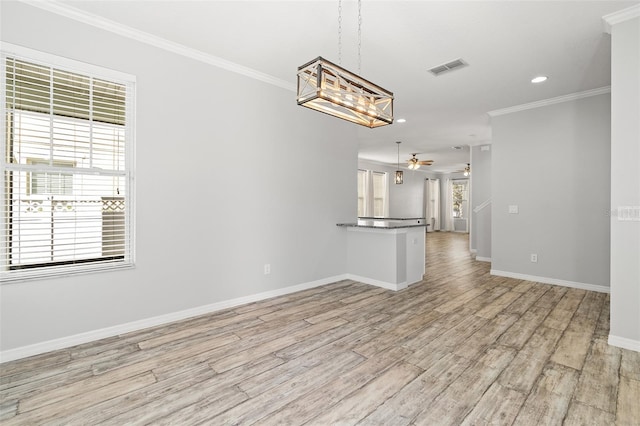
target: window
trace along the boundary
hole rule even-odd
[[[73,195],[73,174],[69,173],[29,172],[27,176],[27,191],[28,195],[40,195],[44,194],[59,195]],[[43,166],[49,165],[49,161],[43,159],[31,158],[27,158],[27,164]],[[71,161],[52,160],[52,165],[58,167],[74,167],[75,163]]]
[[[376,172],[372,172],[373,184],[373,216],[378,217],[385,217],[386,184],[386,173]]]
[[[367,170],[358,170],[358,217],[384,217],[388,215],[387,212],[388,206],[387,202],[388,198],[387,174],[383,172],[378,172]]]
[[[467,201],[467,180],[454,180],[452,186],[453,213],[453,218],[464,218],[469,213],[466,211]]]
[[[133,77],[14,46],[9,45],[7,51],[2,52],[3,137],[2,146],[2,208],[0,212],[0,277],[5,281],[131,266],[133,262],[132,195],[133,125],[132,121]]]
[[[366,216],[365,212],[366,184],[367,178],[367,174],[368,174],[366,170],[358,170],[357,180],[358,190],[358,202],[357,213],[358,217],[362,217]]]

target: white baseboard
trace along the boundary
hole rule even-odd
[[[211,313],[225,309],[284,295],[348,279],[347,274],[343,274],[332,277],[273,290],[197,307],[131,322],[64,337],[34,344],[7,350],[0,352],[0,363],[6,362],[65,348],[105,338],[185,319]]]
[[[555,285],[605,293],[610,293],[610,288],[605,286],[583,283],[552,278],[535,276],[491,269],[489,274],[493,275],[518,279]]]
[[[483,262],[490,262],[492,261],[490,257],[485,257],[477,256],[476,255],[475,260]]]
[[[640,341],[630,339],[612,335],[609,335],[608,340],[609,345],[610,345],[638,352],[640,352]]]
[[[408,287],[407,281],[397,284],[391,283],[377,280],[365,277],[352,274],[346,274],[346,279],[348,279],[375,286],[395,291],[401,290]]]

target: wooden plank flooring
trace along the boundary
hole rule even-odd
[[[3,426],[45,424],[57,425],[128,424],[187,425],[205,424],[324,425],[538,425],[640,425],[640,354],[609,346],[609,296],[599,293],[491,276],[488,263],[476,262],[469,254],[466,234],[429,233],[427,237],[427,280],[396,293],[348,280],[211,314],[0,365],[0,421]]]

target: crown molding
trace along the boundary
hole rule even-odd
[[[638,4],[606,15],[602,17],[604,29],[604,32],[611,34],[612,26],[625,21],[636,18],[640,17],[640,4]]]
[[[611,92],[611,87],[609,86],[604,87],[566,95],[529,103],[496,110],[487,112],[488,115],[492,117],[499,116],[521,111],[547,106],[556,104],[604,94]]]
[[[469,147],[474,147],[479,146],[490,145],[492,144],[492,140],[490,138],[489,140],[485,140],[473,142],[469,144]]]
[[[61,3],[56,0],[41,1],[37,0],[20,0],[21,2],[29,5],[112,33],[174,53],[186,57],[220,68],[291,91],[295,92],[295,84],[256,70],[224,59],[151,34],[81,10],[77,8]]]

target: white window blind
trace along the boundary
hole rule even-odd
[[[387,215],[388,197],[387,174],[383,172],[379,172],[368,170],[358,170],[358,217],[384,217]]]
[[[50,276],[129,266],[133,264],[132,193],[132,109],[133,81],[104,78],[84,71],[85,64],[65,62],[66,67],[2,51],[3,77],[3,120],[4,126],[3,155],[0,263],[0,277],[4,281]]]
[[[358,217],[362,217],[366,216],[366,183],[368,174],[366,170],[358,170],[357,179],[358,190],[357,192],[358,196],[358,200],[357,213]]]
[[[386,173],[380,172],[372,172],[373,184],[373,216],[378,217],[385,217],[386,190]]]

